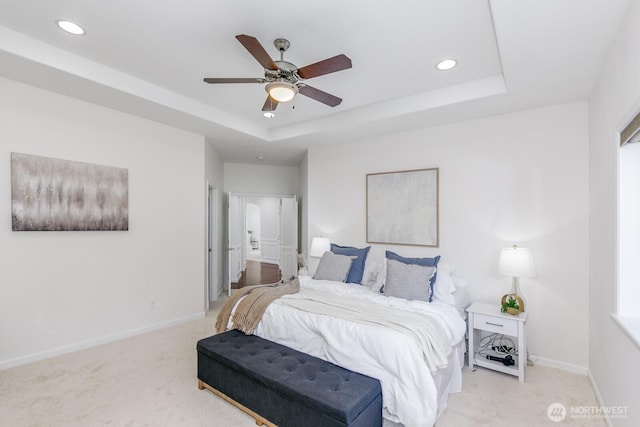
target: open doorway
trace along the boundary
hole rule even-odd
[[[228,232],[228,292],[235,288],[251,285],[277,282],[283,276],[295,274],[297,267],[297,227],[298,219],[297,196],[291,196],[229,193]]]
[[[248,235],[247,260],[256,261],[262,261],[262,244],[261,240],[262,232],[262,207],[258,204],[248,198],[246,206],[246,227]]]

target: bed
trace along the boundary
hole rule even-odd
[[[380,380],[383,394],[383,415],[386,426],[429,426],[434,424],[446,406],[449,393],[461,391],[462,378],[461,370],[464,362],[466,325],[463,316],[466,303],[462,291],[458,291],[450,274],[452,269],[443,265],[439,270],[440,274],[431,292],[434,301],[411,300],[385,295],[380,292],[379,282],[362,279],[362,286],[335,280],[319,280],[303,276],[299,277],[299,291],[281,296],[267,306],[253,333],[261,337]],[[234,328],[230,320],[226,328]]]

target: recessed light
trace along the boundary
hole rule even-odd
[[[261,154],[257,156],[256,155],[256,159],[260,161],[263,161],[264,160],[264,156]]]
[[[438,70],[445,71],[453,69],[457,64],[457,61],[453,59],[446,59],[441,61],[436,64],[436,67]]]
[[[73,22],[65,20],[60,20],[56,21],[56,23],[61,29],[71,34],[76,35],[83,35],[86,33],[84,29],[77,24]]]
[[[267,111],[269,112],[264,112],[264,117],[271,119],[271,118],[275,118],[276,116],[277,115],[273,112]]]

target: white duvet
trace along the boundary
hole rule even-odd
[[[446,304],[434,302],[410,301],[381,295],[361,286],[328,281],[323,281],[301,278],[300,292],[280,298],[272,303],[265,312],[255,332],[259,336],[380,380],[383,394],[383,414],[386,419],[403,424],[407,427],[433,425],[438,415],[437,390],[431,371],[436,368],[444,369],[442,357],[446,358],[464,337],[465,323],[455,308]],[[344,313],[350,301],[354,301],[354,312],[370,305],[371,309],[363,319]],[[326,294],[329,307],[327,314],[322,314],[317,301],[322,299],[322,294]],[[417,319],[425,318],[425,322],[417,328],[402,328],[402,322],[413,322]],[[424,338],[429,330],[434,333],[432,338]],[[391,327],[387,324],[388,318],[392,318]]]

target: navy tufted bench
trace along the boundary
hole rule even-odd
[[[318,426],[325,427],[339,426],[362,427],[382,426],[382,402],[381,387],[378,380],[348,370],[317,358],[256,336],[233,330],[200,340],[197,344],[199,388],[209,390],[240,408],[255,418],[258,425],[304,427]]]

